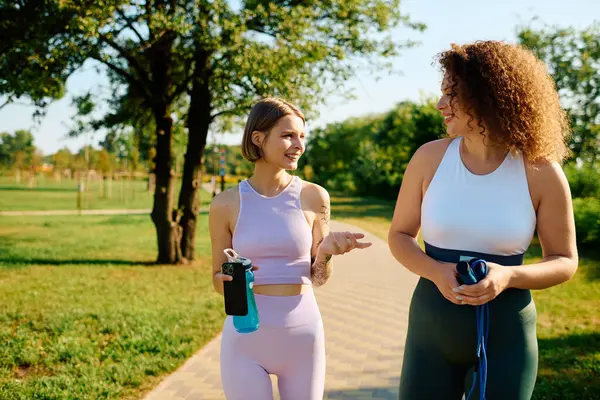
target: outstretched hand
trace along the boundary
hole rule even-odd
[[[363,249],[371,246],[372,242],[359,242],[359,239],[364,239],[364,234],[360,233],[342,232],[330,232],[324,239],[319,246],[319,249],[323,254],[338,255],[344,254],[356,248]]]

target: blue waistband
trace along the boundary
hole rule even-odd
[[[440,248],[429,244],[425,241],[425,251],[427,255],[439,261],[453,263],[458,263],[460,256],[467,256],[480,258],[487,261],[505,266],[515,266],[523,264],[524,254],[508,255],[495,255],[463,250],[447,249]]]

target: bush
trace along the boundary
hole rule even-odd
[[[301,169],[309,165],[313,174],[315,182],[323,185],[329,190],[342,192],[348,195],[358,195],[392,199],[396,198],[406,166],[416,150],[425,143],[439,138],[444,134],[443,118],[435,106],[435,102],[431,100],[420,104],[406,101],[399,104],[391,111],[381,114],[349,119],[343,122],[330,124],[311,133],[311,138],[307,146],[307,152],[300,165]]]
[[[589,198],[575,198],[573,202],[576,228],[577,240],[580,247],[588,247],[588,248],[600,246],[600,198],[587,197]]]
[[[572,164],[564,165],[564,171],[568,179],[573,199],[574,198],[578,198],[593,197],[600,198],[600,173],[599,169],[588,164],[586,164],[579,166]]]

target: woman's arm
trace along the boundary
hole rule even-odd
[[[232,277],[221,273],[222,264],[228,260],[223,251],[232,247],[232,236],[229,224],[230,209],[233,205],[232,202],[235,198],[236,193],[232,190],[228,190],[218,195],[212,200],[209,211],[209,228],[212,251],[213,286],[218,293],[223,294],[223,282],[232,280]]]
[[[331,232],[329,227],[330,213],[330,200],[328,192],[323,188],[317,185],[310,183],[306,183],[305,189],[306,195],[304,198],[308,208],[314,216],[312,229],[311,268],[311,279],[314,286],[321,286],[329,280],[333,271],[333,266],[332,257],[335,255],[340,255],[350,251],[356,248],[363,249],[368,247],[372,244],[368,242],[357,242],[365,236],[361,233],[341,232]]]
[[[428,159],[426,149],[420,148],[414,154],[406,168],[397,199],[390,229],[388,235],[388,245],[393,255],[405,268],[418,275],[431,280],[437,269],[437,263],[423,252],[417,241],[417,236],[420,229],[421,215],[421,208],[424,179],[424,171]]]
[[[575,227],[572,200],[569,186],[566,176],[557,162],[540,166],[532,175],[532,181],[539,192],[539,203],[537,211],[537,233],[543,253],[543,260],[537,263],[524,266],[510,267],[511,275],[508,286],[523,289],[543,289],[560,284],[568,280],[575,274],[578,264],[578,255],[576,243]]]
[[[558,163],[539,165],[536,171],[530,172],[530,189],[539,199],[537,210],[537,232],[543,253],[543,260],[537,263],[518,266],[504,267],[490,263],[488,277],[475,285],[464,285],[458,291],[466,296],[461,297],[465,304],[477,305],[485,303],[493,299],[507,288],[532,289],[543,289],[560,284],[570,279],[576,271],[578,263],[573,210],[571,197],[568,181]]]
[[[438,262],[425,254],[420,247],[416,239],[421,225],[421,205],[426,184],[425,176],[433,176],[448,145],[449,140],[438,140],[424,145],[415,152],[405,171],[395,208],[392,222],[388,236],[388,245],[395,258],[408,270],[435,283],[442,294],[450,301],[457,304],[459,303],[452,290],[458,286],[453,265]]]
[[[307,184],[308,204],[309,208],[314,214],[314,220],[312,228],[311,268],[311,279],[314,286],[321,286],[327,282],[332,275],[333,269],[332,254],[326,254],[322,251],[320,246],[324,239],[330,232],[329,224],[330,218],[330,198],[328,192],[323,188],[314,184]]]

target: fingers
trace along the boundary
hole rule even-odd
[[[457,305],[461,305],[463,304],[461,300],[457,299],[457,297],[453,294],[446,293],[442,293],[443,296],[448,300],[453,303]]]
[[[357,240],[365,237],[365,235],[361,233],[343,232],[332,232],[333,238],[338,245],[339,254],[343,254],[352,250],[356,248],[362,249],[370,247],[373,244],[370,242],[360,242]]]
[[[471,285],[463,285],[455,289],[456,293],[461,293],[465,294],[469,296],[480,296],[488,291],[489,291],[491,285],[491,281],[489,278],[485,278],[478,283]]]
[[[471,305],[473,306],[482,305],[492,300],[492,294],[486,294],[481,296],[475,297],[466,297],[462,298],[461,303],[462,304]]]
[[[346,232],[345,236],[347,237],[350,243],[350,247],[351,249],[356,248],[358,243],[357,238],[355,235],[350,233],[351,232]]]
[[[215,278],[223,282],[228,281],[232,281],[233,279],[233,277],[229,275],[221,273],[222,272],[218,272],[214,275],[215,277]]]
[[[256,265],[253,265],[252,270],[252,271],[256,271],[256,270],[260,269],[260,267]]]

